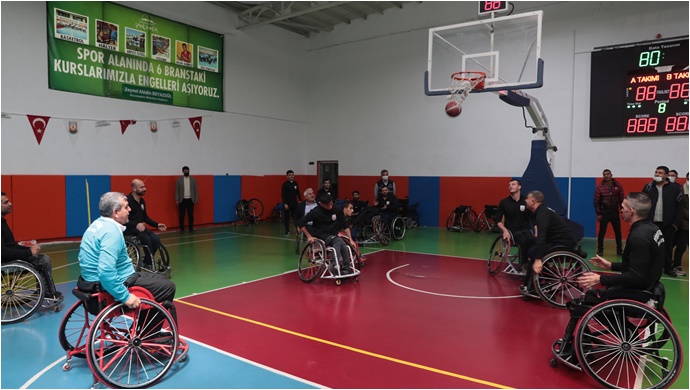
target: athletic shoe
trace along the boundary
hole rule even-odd
[[[290,232],[288,230],[286,233],[285,231],[285,236],[288,237],[290,236]]]
[[[678,275],[675,270],[671,269],[672,270],[666,270],[665,273],[669,276],[673,277],[677,277]]]
[[[686,276],[686,274],[683,270],[681,266],[674,268],[675,273],[679,276]]]

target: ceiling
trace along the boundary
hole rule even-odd
[[[401,9],[410,1],[393,1],[389,2],[377,1],[295,1],[291,2],[269,1],[246,1],[242,2],[230,1],[215,1],[211,3],[237,13],[240,23],[238,27],[240,30],[258,26],[271,24],[289,31],[308,37],[316,33],[331,31],[338,24],[351,24],[353,20],[361,19],[366,20],[371,14],[383,14],[385,10],[393,8]]]

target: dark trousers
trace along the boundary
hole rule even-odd
[[[326,245],[334,248],[338,257],[338,260],[341,265],[341,269],[351,269],[350,257],[350,253],[348,250],[348,245],[344,242],[342,238],[335,236],[328,236],[324,241]]]
[[[520,264],[529,264],[529,253],[534,245],[536,241],[534,234],[529,230],[521,230],[519,231],[511,231],[513,238],[515,242],[510,245],[515,244],[519,245],[521,251],[520,256],[521,254]]]
[[[673,244],[676,238],[676,229],[672,224],[664,225],[662,223],[654,222],[660,229],[663,235],[664,239],[665,246],[664,261],[664,269],[667,273],[673,269],[674,262],[673,261]]]
[[[138,276],[129,286],[139,286],[148,290],[153,296],[155,301],[160,303],[169,302],[171,306],[167,307],[176,324],[177,322],[177,316],[175,307],[173,303],[177,286],[173,282],[162,275],[148,272],[139,272],[135,274]]]
[[[184,232],[184,225],[185,213],[186,211],[188,221],[189,231],[193,231],[194,219],[194,204],[192,199],[183,199],[179,205],[179,222],[180,230]]]
[[[290,228],[290,218],[292,218],[294,224],[295,223],[296,225],[296,220],[295,216],[297,211],[298,205],[296,204],[288,204],[289,210],[287,210],[283,209],[284,222],[285,232],[289,234]]]
[[[38,256],[32,256],[28,257],[26,261],[31,264],[42,277],[45,282],[46,288],[46,294],[50,297],[54,296],[56,290],[52,275],[52,265],[49,257],[42,254],[38,254]]]
[[[603,252],[604,246],[604,239],[607,229],[607,225],[611,223],[615,235],[617,252],[622,252],[622,238],[620,218],[618,211],[613,213],[602,213],[601,216],[602,218],[600,222],[599,229],[597,247],[598,248],[597,252]]]
[[[535,259],[536,253],[536,245],[534,245],[528,249],[529,264],[525,277],[524,284],[530,288],[533,288],[534,273],[533,266],[532,266]],[[543,257],[552,252],[553,252],[555,247],[560,246],[570,249],[574,249],[577,243],[548,243],[548,248],[545,253]],[[543,259],[542,257],[542,263]]]
[[[147,265],[152,263],[151,257],[157,252],[161,245],[160,238],[156,234],[146,228],[143,232],[138,232],[137,237],[140,240],[141,244],[147,246],[148,250],[144,250],[144,261]]]
[[[682,262],[682,258],[688,246],[689,236],[688,238],[689,231],[680,229],[676,233],[675,248],[673,258],[673,267],[680,267]]]

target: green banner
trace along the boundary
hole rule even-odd
[[[49,88],[59,90],[108,97],[218,111],[223,111],[223,74],[222,70],[223,36],[218,34],[152,15],[130,8],[107,2],[47,2],[49,62]]]

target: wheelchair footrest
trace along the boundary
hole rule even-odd
[[[582,370],[575,354],[575,350],[572,350],[567,353],[561,352],[562,345],[563,339],[557,339],[552,345],[552,352],[555,358],[560,362],[573,369],[580,371]]]

